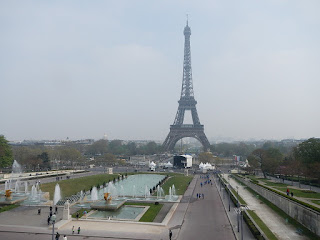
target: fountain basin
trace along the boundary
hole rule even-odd
[[[104,200],[102,201],[98,201],[94,202],[89,206],[93,209],[102,210],[111,210],[113,211],[118,209],[127,201],[123,200],[113,200],[110,202],[108,202]]]
[[[87,219],[92,219],[111,220],[124,220],[122,221],[128,220],[135,221],[139,221],[146,211],[148,210],[149,206],[142,206],[126,205],[117,210],[113,211],[99,211],[101,210],[94,211],[87,216]]]
[[[9,199],[3,196],[1,196],[0,199],[0,205],[9,205],[19,203],[25,201],[27,198],[28,200],[28,196],[13,196],[11,197],[13,198]]]

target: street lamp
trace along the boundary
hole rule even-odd
[[[230,213],[230,200],[231,196],[230,195],[231,189],[230,188],[230,184],[228,184],[228,191],[229,195],[228,208]]]
[[[54,225],[56,220],[56,216],[54,213],[51,217],[51,221],[53,225],[52,228],[52,240],[54,240]]]

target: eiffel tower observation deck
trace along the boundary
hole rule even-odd
[[[178,109],[173,125],[170,125],[170,131],[168,135],[163,144],[166,151],[173,151],[176,144],[180,139],[187,137],[192,137],[198,140],[202,145],[205,151],[209,150],[210,144],[204,132],[204,125],[201,124],[198,115],[196,107],[197,102],[194,97],[192,76],[191,57],[190,42],[191,30],[189,26],[188,25],[188,20],[184,30],[185,42],[184,49],[183,76],[181,94],[180,100],[178,102],[179,104]],[[184,124],[185,111],[191,111],[192,120],[193,124]]]

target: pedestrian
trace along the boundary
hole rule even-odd
[[[50,216],[48,216],[47,220],[48,226],[50,223]]]
[[[38,211],[38,215],[41,215],[41,208],[39,208]]]
[[[50,212],[52,212],[52,206],[50,206]]]
[[[291,197],[293,197],[293,195],[294,195],[292,191],[291,192]]]
[[[169,230],[169,239],[171,240],[172,238],[172,232],[173,231]]]
[[[199,192],[199,200],[201,198],[201,194]]]
[[[286,190],[288,197],[289,195],[289,189],[287,187],[287,192]]]
[[[50,211],[50,218],[52,215],[52,211]]]
[[[79,212],[77,212],[76,217],[78,221],[79,218]]]
[[[72,234],[74,234],[74,225],[72,228]]]
[[[57,231],[56,236],[56,240],[59,240],[60,236],[60,235]]]
[[[197,200],[198,198],[198,192],[197,194]]]
[[[80,230],[81,230],[79,225],[78,230],[78,234],[80,234]]]
[[[204,200],[204,194],[202,192],[202,197]]]
[[[56,205],[55,209],[55,212],[58,213],[58,207]]]
[[[64,234],[63,240],[67,240],[66,234],[65,236]]]

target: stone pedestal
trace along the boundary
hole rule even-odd
[[[69,220],[71,218],[70,211],[69,206],[70,208],[70,206],[68,199],[64,205],[63,214],[63,218],[61,219],[65,220]]]

